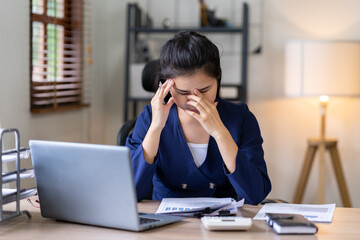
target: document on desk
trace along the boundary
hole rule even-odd
[[[2,174],[2,183],[6,183],[9,182],[14,181],[18,178],[17,177],[16,171],[11,171],[13,172],[3,173]],[[20,170],[20,174],[19,175],[20,179],[30,178],[34,178],[35,177],[34,170],[32,169],[25,169],[25,168]]]
[[[266,220],[265,212],[266,213],[292,214],[299,214],[304,216],[308,220],[312,222],[332,222],[332,220],[335,208],[335,204],[302,204],[272,203],[268,203],[263,206],[253,219],[254,220]]]
[[[2,190],[3,204],[6,204],[16,200],[16,189],[11,189],[3,188]],[[37,190],[36,188],[32,188],[30,189],[24,189],[20,190],[20,199],[23,199],[34,195],[37,194]]]
[[[17,157],[17,152],[13,151],[10,151],[3,154],[2,158],[2,162],[5,163],[9,162],[16,161]],[[30,155],[30,150],[28,149],[22,148],[20,149],[20,153],[19,155],[20,159],[28,159]]]
[[[211,198],[201,197],[199,198],[163,198],[159,207],[156,214],[168,214],[184,216],[193,216],[197,213],[202,213],[205,215],[218,215],[220,211],[227,211],[231,214],[235,214],[237,212],[237,208],[242,206],[244,203],[244,199],[237,201],[232,198]]]

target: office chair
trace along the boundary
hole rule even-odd
[[[148,62],[147,62],[142,72],[142,85],[144,89],[145,90],[151,92],[155,92],[158,86],[158,82],[163,80],[159,78],[159,73],[158,75],[160,65],[159,64],[159,60],[152,60]],[[134,128],[136,121],[136,119],[130,119],[132,120],[127,120],[120,129],[117,136],[117,145],[121,146],[125,146],[127,136],[131,133]],[[266,199],[261,202],[261,204],[272,203],[287,203],[289,202],[279,199]],[[150,195],[145,198],[146,199],[151,200],[152,198],[152,193],[151,191]]]
[[[120,146],[125,146],[127,136],[130,134],[134,127],[136,122],[136,119],[130,119],[132,120],[127,120],[124,124],[120,129],[117,136],[117,145]]]
[[[142,85],[144,89],[145,90],[149,92],[155,92],[157,88],[157,84],[159,80],[159,76],[158,74],[160,65],[159,64],[159,60],[152,60],[148,62],[147,62],[144,67],[142,71]],[[136,119],[130,119],[132,120],[127,120],[124,124],[120,129],[117,136],[117,145],[121,146],[125,146],[127,136],[131,133],[135,125],[136,121]]]

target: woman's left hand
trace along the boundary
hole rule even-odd
[[[186,113],[195,118],[203,127],[216,141],[220,151],[222,157],[227,169],[230,174],[234,172],[236,167],[236,156],[238,151],[238,147],[234,141],[231,135],[223,123],[216,108],[218,102],[211,103],[202,95],[198,89],[194,89],[194,95],[188,95],[188,100],[187,104],[193,106],[197,111],[186,110]]]
[[[197,112],[186,110],[186,113],[195,118],[211,136],[215,138],[225,127],[222,122],[220,118],[219,114],[216,108],[218,102],[211,103],[204,97],[198,89],[194,89],[194,95],[187,95],[188,100],[187,104],[195,108]]]

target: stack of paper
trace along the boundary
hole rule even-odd
[[[9,189],[3,188],[2,190],[3,204],[6,204],[16,200],[16,189]],[[20,192],[20,199],[23,199],[34,195],[37,194],[37,190],[36,188],[32,188],[30,189],[22,189]]]
[[[18,156],[16,151],[5,151],[2,156],[2,163],[5,163],[15,161],[17,160],[17,156]],[[30,150],[29,149],[21,148],[20,151],[19,155],[20,159],[25,159],[29,158],[30,154]]]
[[[15,181],[17,177],[16,171],[11,172],[3,173],[2,174],[2,183],[7,183],[13,181]],[[25,168],[20,170],[20,174],[19,175],[20,179],[31,178],[35,177],[33,169],[25,169]]]
[[[206,215],[219,215],[219,211],[228,211],[229,214],[236,214],[237,208],[242,206],[244,202],[244,199],[237,201],[231,198],[164,198],[161,203],[156,213],[157,214],[169,214],[183,216],[195,216],[199,214]]]
[[[266,220],[266,213],[272,213],[295,214],[299,214],[303,216],[308,220],[314,222],[331,222],[332,220],[335,208],[335,204],[291,204],[283,203],[285,204],[279,203],[269,203],[264,205],[253,219],[256,220]]]

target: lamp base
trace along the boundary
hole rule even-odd
[[[312,165],[314,161],[315,154],[318,149],[328,150],[330,154],[336,177],[340,191],[344,207],[351,207],[351,203],[348,191],[343,172],[340,159],[339,153],[337,147],[337,139],[333,139],[317,138],[308,138],[308,146],[300,177],[298,182],[293,201],[295,203],[301,203],[306,185]]]

